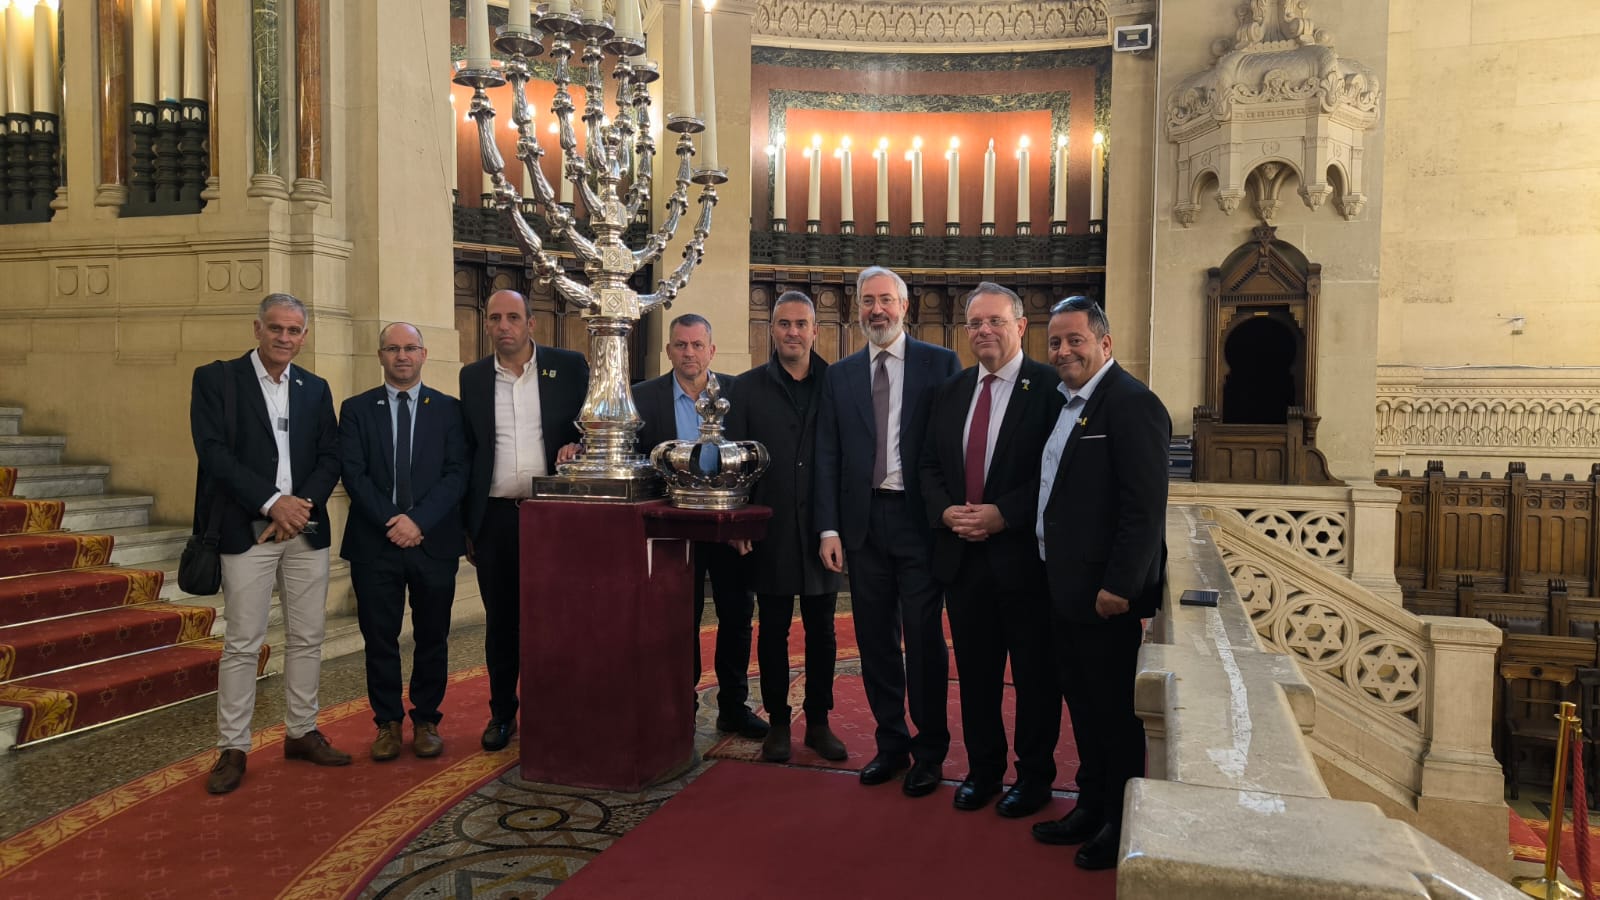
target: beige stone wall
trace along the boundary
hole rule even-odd
[[[1375,130],[1365,132],[1366,207],[1354,221],[1346,221],[1331,201],[1312,211],[1301,201],[1293,175],[1282,190],[1277,236],[1301,249],[1311,261],[1323,264],[1315,407],[1323,421],[1317,439],[1336,477],[1367,479],[1373,472],[1375,359],[1378,336],[1379,220],[1385,188],[1383,159],[1386,122],[1381,118]],[[1204,289],[1207,268],[1219,266],[1232,250],[1249,240],[1257,221],[1248,199],[1229,216],[1218,210],[1214,185],[1200,196],[1201,210],[1188,228],[1173,219],[1172,208],[1182,189],[1176,183],[1176,145],[1167,140],[1164,127],[1156,139],[1150,365],[1151,383],[1172,414],[1175,434],[1191,432],[1193,407],[1203,401],[1206,352]],[[1160,75],[1153,102],[1164,111],[1167,96],[1182,79],[1211,65],[1211,42],[1234,36],[1236,4],[1233,0],[1194,0],[1162,3],[1158,45]],[[1309,9],[1316,26],[1333,34],[1338,55],[1359,60],[1384,80],[1387,41],[1388,0],[1319,0]],[[1107,277],[1128,277],[1121,269]]]
[[[1380,363],[1410,366],[1510,365],[1539,366],[1600,366],[1600,189],[1600,17],[1592,0],[1555,0],[1534,5],[1487,0],[1428,3],[1394,2],[1389,34],[1388,121],[1383,209]],[[1522,334],[1515,334],[1509,316],[1525,316]]]

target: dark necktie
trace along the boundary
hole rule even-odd
[[[967,441],[964,466],[965,474],[966,502],[971,505],[983,503],[987,441],[992,405],[991,387],[995,374],[985,374],[972,415]]]
[[[888,477],[888,447],[890,400],[890,382],[886,364],[889,353],[880,351],[877,358],[875,371],[872,382],[872,394],[876,431],[876,450],[872,486],[876,490]]]
[[[398,409],[395,445],[395,499],[397,507],[403,513],[409,510],[413,504],[411,469],[411,440],[412,422],[409,393],[402,391],[397,394]]]

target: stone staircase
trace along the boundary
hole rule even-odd
[[[14,496],[29,499],[59,499],[65,503],[62,530],[110,535],[115,539],[109,564],[160,571],[164,576],[160,598],[177,604],[212,607],[218,611],[212,634],[219,637],[224,633],[223,596],[199,597],[186,593],[177,585],[178,560],[191,530],[190,523],[152,523],[150,513],[155,501],[152,496],[108,492],[111,465],[62,461],[67,449],[66,436],[23,434],[23,408],[0,406],[0,465],[17,469]],[[328,614],[323,652],[325,659],[362,651],[363,642],[358,625],[347,563],[335,554],[330,563]],[[455,627],[482,623],[483,617],[473,568],[463,561],[452,620]],[[15,746],[21,714],[16,708],[0,707],[0,750]],[[280,648],[283,644],[282,606],[273,602],[266,644]],[[282,672],[282,655],[275,653],[268,658],[266,676]],[[186,446],[174,449],[175,457],[187,460],[193,457]],[[335,503],[342,499],[342,487],[335,495]]]

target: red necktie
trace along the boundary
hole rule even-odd
[[[969,505],[983,503],[983,494],[989,425],[991,414],[991,385],[996,376],[987,373],[982,380],[982,384],[972,416],[966,445],[965,466],[966,501]]]

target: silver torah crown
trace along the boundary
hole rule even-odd
[[[714,510],[734,509],[747,504],[751,488],[771,463],[769,453],[761,443],[754,441],[727,441],[723,432],[723,422],[731,403],[722,397],[717,375],[710,374],[705,395],[696,401],[696,410],[701,418],[698,437],[695,441],[673,440],[658,444],[650,454],[651,463],[666,481],[670,503],[680,508]],[[706,458],[713,460],[712,471],[705,471]]]

